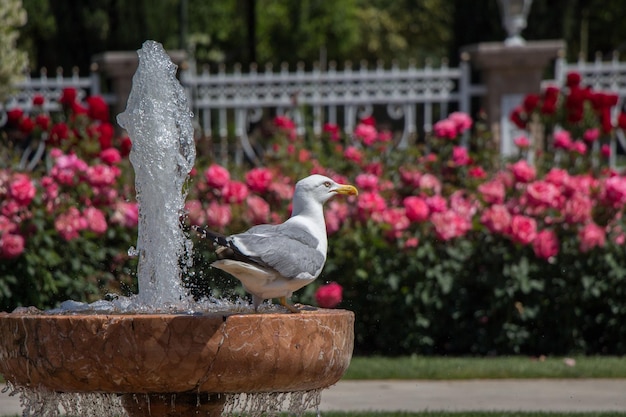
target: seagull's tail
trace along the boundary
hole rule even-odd
[[[192,228],[195,231],[203,238],[208,239],[215,245],[225,247],[229,245],[225,236],[219,233],[213,231],[209,229],[194,225]]]

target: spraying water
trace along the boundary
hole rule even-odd
[[[135,74],[126,110],[117,117],[118,123],[127,130],[132,141],[130,160],[135,170],[135,182],[139,211],[137,251],[138,257],[138,304],[154,307],[178,305],[187,298],[181,280],[182,267],[191,263],[191,243],[182,230],[180,218],[183,212],[185,196],[183,186],[195,160],[195,147],[190,113],[185,92],[176,78],[177,65],[173,64],[160,43],[147,40],[139,52],[139,66]]]

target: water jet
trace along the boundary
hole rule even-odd
[[[127,129],[133,142],[131,161],[135,169],[137,194],[140,208],[139,236],[137,242],[139,293],[122,303],[110,302],[104,310],[84,308],[61,312],[41,312],[30,308],[0,315],[0,373],[16,391],[62,393],[59,401],[68,414],[97,415],[67,397],[75,392],[109,396],[117,412],[133,416],[219,416],[226,410],[245,408],[252,414],[277,411],[276,405],[263,405],[263,399],[275,394],[282,401],[281,393],[295,393],[290,400],[299,399],[301,404],[292,407],[292,411],[319,404],[319,391],[339,381],[349,364],[354,342],[354,315],[350,311],[321,309],[288,315],[280,310],[251,314],[220,308],[206,309],[195,306],[181,284],[181,275],[190,256],[191,244],[181,231],[180,218],[184,201],[183,184],[195,158],[191,120],[184,91],[175,77],[176,68],[159,43],[147,40],[139,52],[140,61],[126,111],[119,116],[120,124]],[[42,409],[31,403],[23,415],[58,415],[58,405]],[[250,399],[238,401],[238,394],[244,394]]]

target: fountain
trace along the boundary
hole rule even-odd
[[[225,308],[221,302],[212,306],[194,305],[181,283],[181,277],[190,256],[191,245],[182,233],[179,219],[184,199],[183,184],[195,158],[190,115],[183,89],[175,78],[175,68],[159,43],[147,40],[139,52],[140,60],[126,110],[118,118],[133,140],[131,160],[135,169],[140,218],[137,248],[139,292],[136,296],[86,305],[69,301],[70,311],[39,312],[28,309],[0,314],[0,372],[14,390],[29,393],[35,400],[26,401],[24,415],[58,415],[58,403],[70,414],[99,415],[112,412],[132,416],[218,416],[229,410],[247,410],[251,415],[277,411],[278,406],[265,401],[273,396],[280,402],[290,399],[292,412],[319,404],[319,391],[337,382],[346,370],[352,355],[354,316],[350,311],[321,309],[289,315],[278,309],[256,314]],[[57,392],[52,408],[38,407],[37,400]],[[76,393],[92,393],[88,400],[79,400]]]

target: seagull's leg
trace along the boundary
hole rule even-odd
[[[258,308],[262,303],[264,300],[264,299],[255,295],[252,295],[253,306],[256,313],[257,311],[258,313]]]
[[[286,297],[280,297],[279,299],[279,303],[286,308],[292,313],[299,313],[302,311],[292,305],[288,304],[287,299]]]

